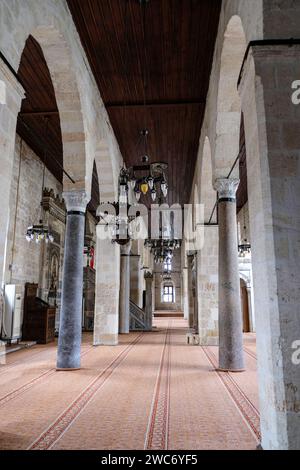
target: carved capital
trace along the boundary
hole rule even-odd
[[[131,244],[132,244],[130,240],[126,245],[122,245],[120,246],[120,250],[121,256],[130,256]]]
[[[144,275],[145,280],[151,280],[152,282],[153,278],[153,274],[149,271],[146,271]]]
[[[73,211],[84,212],[86,211],[86,207],[89,201],[89,198],[85,190],[78,190],[74,191],[69,191],[63,192],[63,198],[65,202],[67,209],[68,212]]]
[[[220,201],[225,200],[229,200],[235,201],[236,197],[236,194],[240,181],[238,178],[220,178],[216,179],[214,184],[214,188],[218,193],[218,200]]]

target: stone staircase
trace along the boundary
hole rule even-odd
[[[147,330],[149,329],[149,325],[147,325],[147,323],[146,314],[144,310],[137,306],[134,302],[130,300],[130,331],[142,331]]]

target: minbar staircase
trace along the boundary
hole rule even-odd
[[[134,302],[130,300],[130,330],[133,331],[137,331],[148,330],[149,326],[147,325],[146,316],[144,310],[137,306]]]

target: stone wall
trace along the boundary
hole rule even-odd
[[[57,287],[58,305],[60,300],[61,278],[61,270],[63,254],[64,236],[64,223],[51,215],[44,212],[41,206],[43,173],[43,163],[21,138],[17,136],[16,140],[13,169],[13,181],[10,193],[10,211],[12,215],[9,222],[5,275],[4,279],[6,284],[11,283],[23,286],[27,282],[40,284],[38,294],[43,300],[48,301],[48,297],[51,280],[49,275],[52,250],[57,249],[58,271]],[[28,243],[25,237],[27,226],[38,223],[41,218],[47,223],[55,236],[54,243],[47,245],[43,242],[39,244],[32,242]],[[62,195],[62,186],[50,172],[45,167],[45,187],[53,189],[55,194]]]

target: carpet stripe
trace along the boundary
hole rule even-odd
[[[206,355],[210,363],[211,363],[219,377],[225,386],[230,396],[235,403],[253,432],[259,442],[261,438],[260,429],[260,421],[259,412],[253,404],[248,398],[238,385],[233,378],[230,373],[217,370],[218,366],[218,363],[214,355],[207,346],[202,346],[202,349]]]
[[[101,371],[79,395],[64,411],[28,448],[30,450],[49,450],[56,443],[89,403],[93,397],[109,378],[113,372],[127,356],[132,348],[141,340],[145,333],[141,333],[125,348],[117,355],[105,369]]]
[[[144,449],[149,450],[168,450],[169,418],[170,394],[171,352],[171,327],[172,321],[169,321],[166,333],[164,346],[162,353],[158,375],[155,388],[146,436]]]

